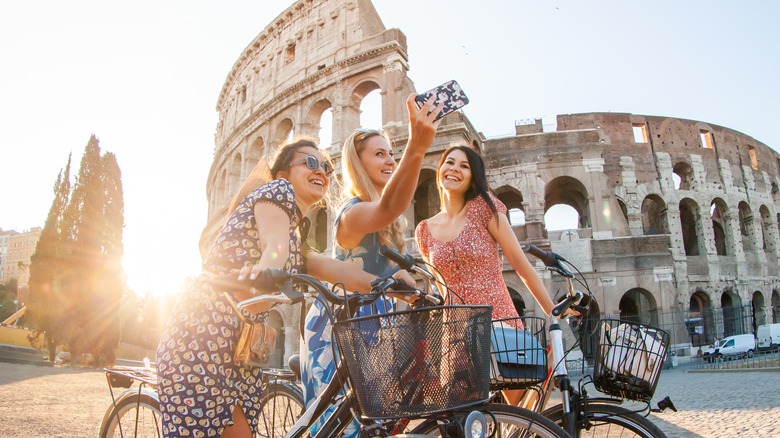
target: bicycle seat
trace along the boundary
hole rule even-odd
[[[297,380],[301,380],[301,376],[300,355],[296,354],[291,356],[288,360],[288,365],[291,370],[296,376]]]

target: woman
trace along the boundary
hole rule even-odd
[[[220,289],[209,282],[211,276],[225,276],[240,270],[239,280],[243,276],[254,278],[266,268],[281,268],[291,273],[305,271],[323,280],[333,282],[340,281],[350,290],[369,292],[373,276],[352,265],[314,253],[304,253],[298,226],[309,207],[323,199],[327,193],[333,168],[311,139],[300,139],[281,147],[274,158],[270,173],[275,179],[253,190],[240,201],[220,232],[204,264],[204,272],[180,297],[170,318],[157,350],[157,367],[164,436],[250,437],[258,422],[260,394],[258,382],[261,369],[239,367],[232,359],[239,333],[238,317]],[[243,316],[256,322],[264,321],[268,308],[252,308],[253,313],[242,310]],[[258,292],[253,290],[233,294],[236,300],[243,300]],[[253,171],[245,186],[256,179]]]
[[[540,278],[526,257],[516,237],[506,216],[507,209],[489,190],[484,163],[478,153],[468,146],[455,146],[445,150],[436,173],[442,211],[434,216],[419,223],[415,233],[418,249],[428,262],[440,272],[448,287],[464,300],[465,304],[476,305],[493,305],[493,319],[515,318],[519,317],[502,276],[502,263],[498,253],[499,246],[510,264],[533,295],[546,314],[550,315],[554,305]],[[517,404],[523,391],[505,391],[505,396],[510,404]],[[515,326],[522,329],[520,321]]]
[[[493,306],[493,319],[518,317],[502,275],[502,264],[497,252],[500,246],[505,256],[545,312],[549,315],[554,305],[540,278],[526,257],[516,237],[506,216],[506,207],[489,191],[485,168],[481,158],[475,150],[467,146],[456,146],[448,149],[443,155],[437,171],[437,184],[440,196],[441,210],[438,214],[419,223],[415,232],[418,248],[425,259],[440,271],[449,287],[468,304],[489,304]]]
[[[414,102],[416,95],[412,94],[406,99],[409,116],[409,140],[397,168],[389,138],[385,132],[358,129],[345,141],[342,152],[343,175],[346,199],[334,225],[334,254],[337,259],[347,261],[376,276],[388,276],[398,271],[399,267],[378,253],[380,245],[387,245],[403,253],[406,249],[403,233],[403,221],[400,217],[408,207],[414,194],[424,155],[432,143],[440,121],[435,120],[441,108],[433,108],[433,97],[419,110]],[[308,405],[319,395],[335,374],[330,323],[321,303],[315,301],[307,316],[301,353],[304,358],[302,373],[305,400]],[[393,300],[379,300],[371,306],[358,308],[358,317],[395,310]],[[344,437],[355,436],[359,425],[354,421],[344,433]],[[409,283],[415,284],[407,272],[401,271],[398,276]],[[316,432],[326,419],[325,415],[311,432]]]

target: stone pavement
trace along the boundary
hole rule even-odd
[[[653,407],[668,394],[679,411],[675,412],[668,409],[664,412],[651,415],[651,420],[657,425],[670,437],[780,437],[780,372],[776,368],[772,371],[696,372],[686,372],[680,369],[663,370],[653,401]]]
[[[663,371],[652,405],[669,394],[679,411],[651,414],[651,420],[671,437],[780,437],[780,371],[687,373],[679,369]],[[0,437],[93,437],[105,411],[111,402],[104,373],[94,370],[63,368],[49,368],[0,362]]]

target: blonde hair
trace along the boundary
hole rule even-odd
[[[348,137],[344,144],[342,151],[343,181],[344,188],[342,192],[343,199],[341,204],[346,204],[351,198],[356,197],[368,202],[379,201],[381,197],[362,165],[359,156],[365,146],[367,139],[376,136],[382,136],[392,148],[392,143],[386,132],[370,130],[357,130]],[[386,227],[377,232],[380,244],[393,246],[401,252],[405,251],[405,242],[403,233],[406,223],[403,217],[398,217]]]

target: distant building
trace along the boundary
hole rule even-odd
[[[42,227],[34,227],[21,233],[13,230],[5,231],[0,230],[0,284],[6,284],[11,280],[17,278],[17,284],[21,287],[26,287],[29,280],[29,269],[31,256],[33,255],[42,230]]]

